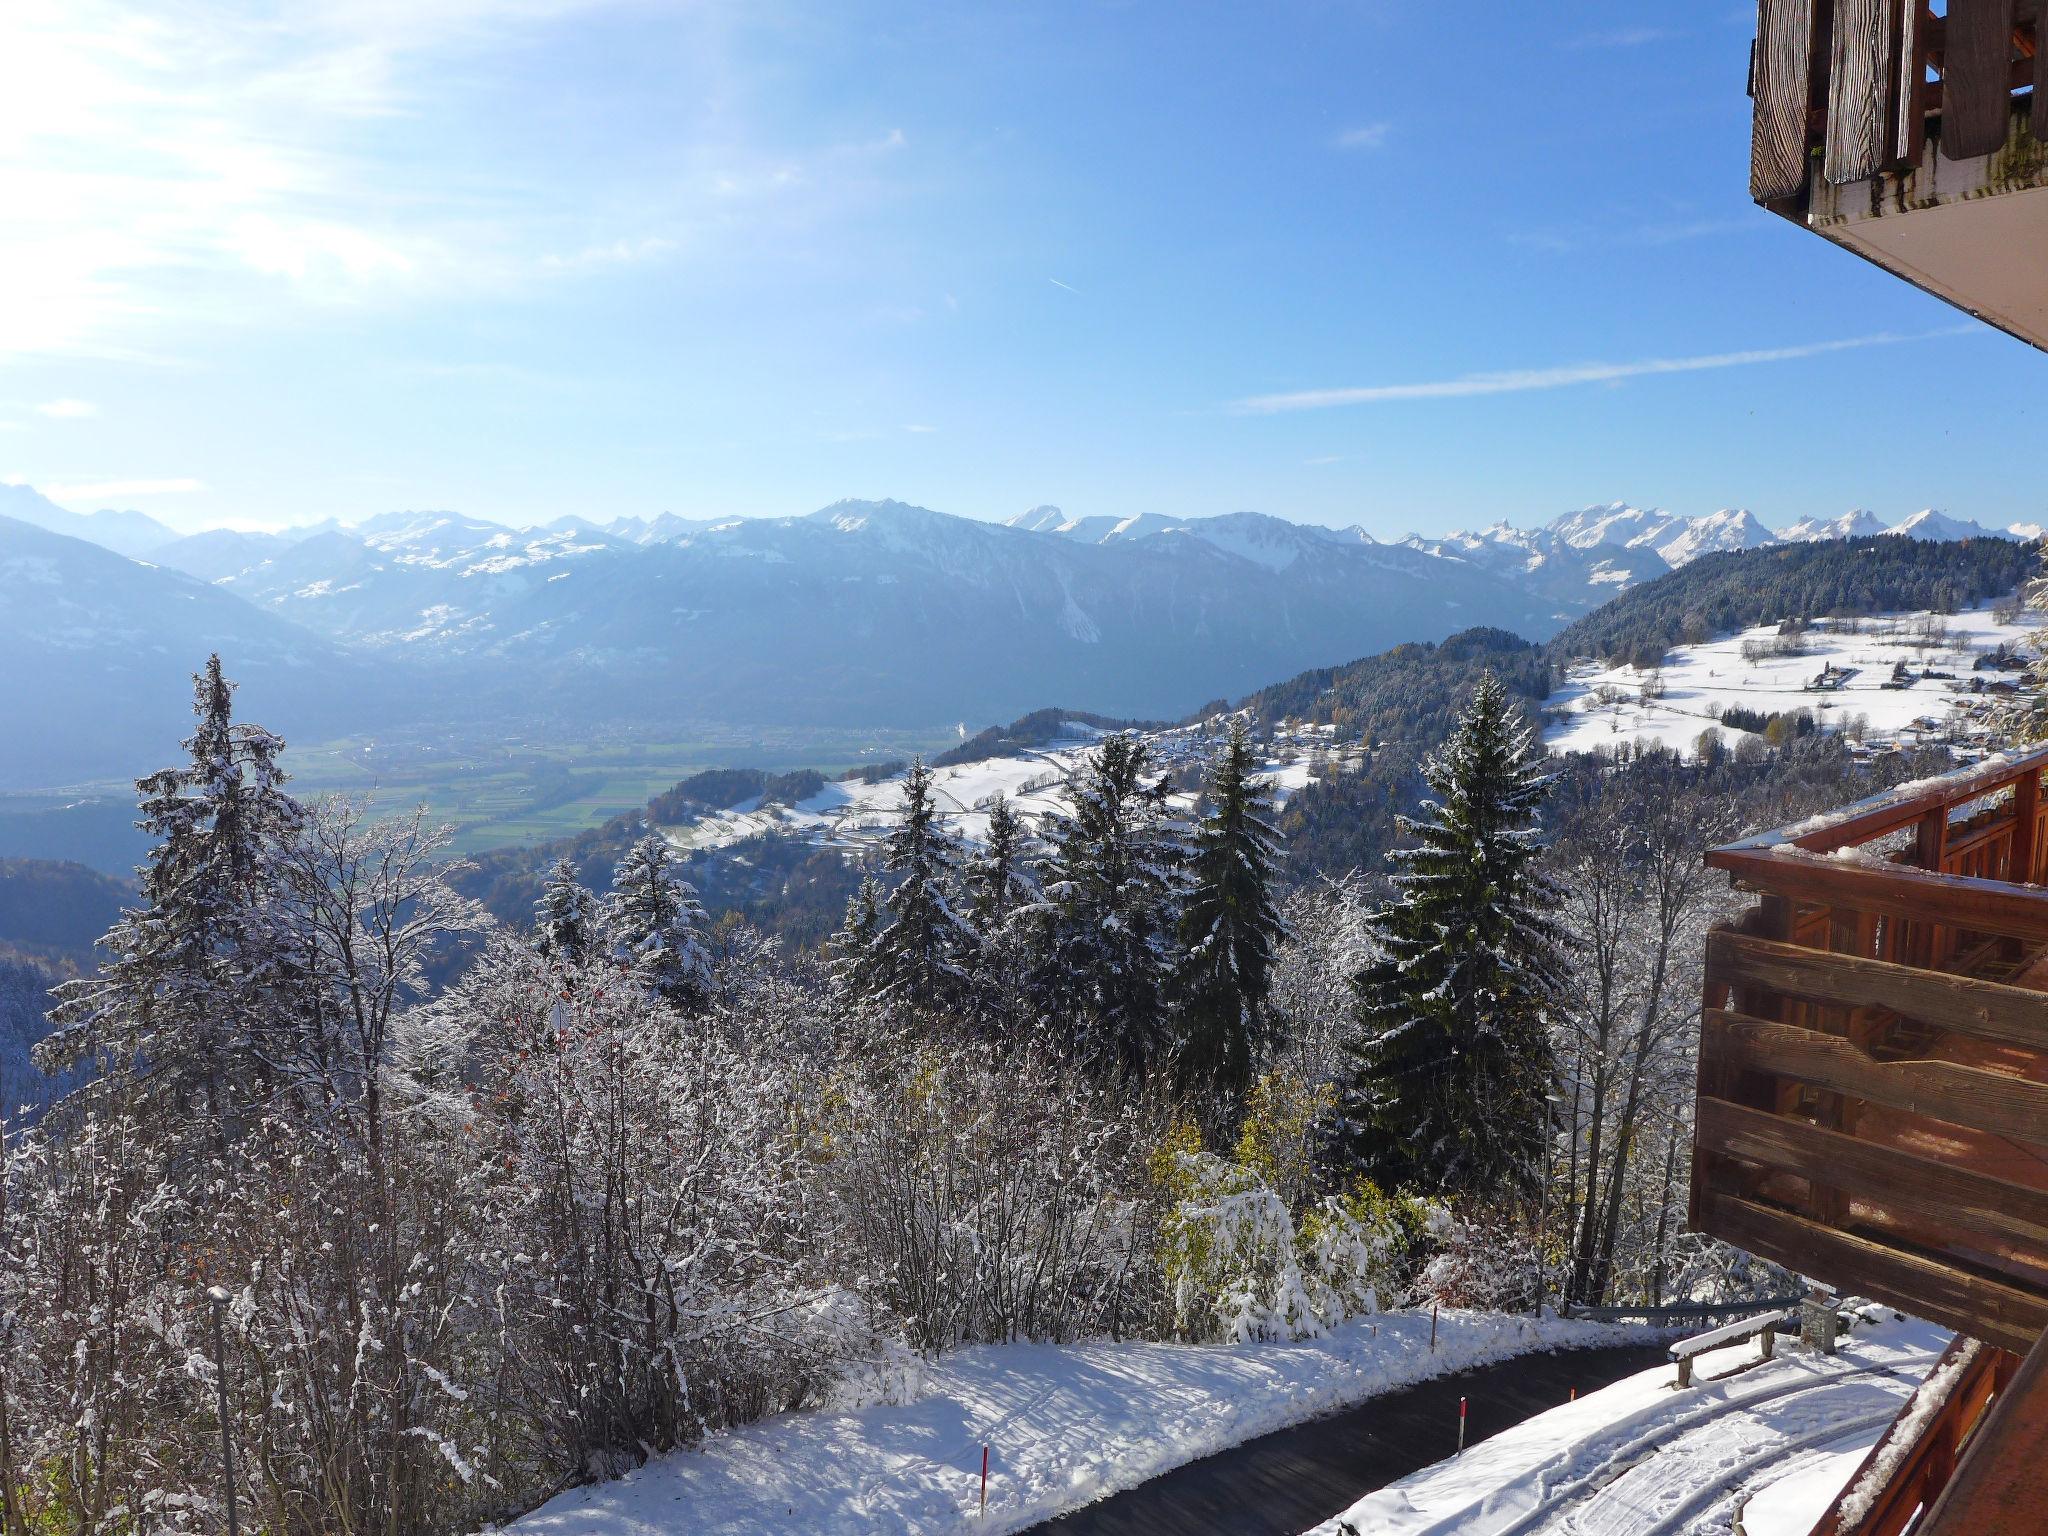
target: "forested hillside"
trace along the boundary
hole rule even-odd
[[[1650,666],[1671,646],[1778,620],[1925,610],[1944,612],[2005,596],[2040,569],[2040,546],[1995,537],[1938,543],[1909,538],[1880,536],[1704,555],[1677,571],[1627,591],[1564,629],[1548,643],[1548,654],[1562,662],[1582,657]]]

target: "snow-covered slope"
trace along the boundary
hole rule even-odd
[[[1543,706],[1554,721],[1543,738],[1554,751],[1599,752],[1656,741],[1690,754],[1703,732],[1712,731],[1725,747],[1734,747],[1750,732],[1720,720],[1733,707],[1763,715],[1810,710],[1825,729],[1850,730],[1873,741],[1967,740],[1982,731],[1981,719],[2016,674],[1976,668],[1977,660],[2004,647],[2030,651],[2043,637],[2031,613],[2002,624],[1988,607],[1945,616],[1922,613],[1861,620],[1818,620],[1801,636],[1785,640],[1772,625],[1673,650],[1654,673],[1584,662]]]
[[[820,793],[793,805],[762,805],[752,799],[660,828],[680,848],[721,848],[763,834],[796,835],[818,846],[861,848],[876,844],[895,826],[903,779],[900,773],[865,782],[857,778],[828,782]],[[971,842],[986,834],[988,807],[1000,793],[1030,825],[1070,808],[1065,782],[1104,733],[1074,720],[1042,748],[936,769],[931,783],[935,802],[949,827]],[[1354,770],[1360,761],[1356,744],[1336,745],[1332,726],[1311,724],[1275,731],[1259,743],[1261,771],[1277,807],[1316,778]],[[1143,733],[1153,763],[1161,770],[1198,769],[1209,761],[1225,737],[1226,720],[1218,719]],[[1177,795],[1173,801],[1182,812],[1193,808],[1192,795]]]
[[[1542,1349],[1642,1341],[1644,1331],[1591,1323],[1445,1311],[1433,1351],[1428,1314],[1392,1313],[1352,1320],[1319,1339],[1299,1343],[1204,1346],[1140,1343],[984,1346],[952,1352],[902,1384],[890,1403],[787,1415],[709,1438],[701,1448],[659,1457],[616,1481],[571,1490],[502,1529],[509,1536],[1005,1536],[1258,1436],[1335,1412],[1400,1387]],[[980,1449],[990,1445],[987,1512],[978,1512]]]

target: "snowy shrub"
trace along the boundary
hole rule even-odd
[[[1195,1341],[1311,1338],[1353,1315],[1375,1311],[1403,1295],[1426,1214],[1419,1202],[1384,1196],[1368,1182],[1343,1195],[1325,1195],[1309,1202],[1298,1221],[1265,1172],[1273,1163],[1256,1155],[1261,1140],[1247,1131],[1234,1162],[1203,1151],[1191,1122],[1176,1123],[1152,1157],[1153,1177],[1170,1201],[1160,1225],[1160,1258],[1176,1335]]]
[[[991,1062],[925,1046],[904,1057],[871,1060],[843,1079],[829,1123],[822,1171],[837,1211],[836,1256],[862,1294],[902,1321],[913,1345],[929,1352],[971,1342],[1054,1341],[1131,1331],[1147,1312],[1148,1292],[1134,1204],[1141,1188],[1125,1173],[1140,1116],[1075,1075],[1037,1062],[1027,1054]]]
[[[1508,1216],[1480,1210],[1453,1211],[1444,1207],[1432,1207],[1430,1239],[1435,1251],[1423,1268],[1416,1285],[1418,1295],[1445,1306],[1498,1311],[1528,1310],[1536,1305],[1547,1267],[1535,1234],[1524,1224]]]

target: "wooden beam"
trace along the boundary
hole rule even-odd
[[[1698,1145],[1813,1180],[1829,1181],[1870,1205],[1927,1220],[1937,1231],[1957,1230],[2034,1253],[2048,1263],[2048,1192],[1970,1170],[1955,1164],[1841,1134],[1808,1123],[1709,1098],[1696,1106]]]
[[[2005,144],[2009,132],[2012,44],[2014,24],[2013,0],[1950,0],[1943,75],[1941,152],[1947,159],[1955,160],[1994,153]]]
[[[1737,883],[1811,905],[1846,908],[1988,934],[2048,942],[2048,891],[1980,878],[1940,874],[1904,865],[1848,863],[1788,854],[1774,854],[1722,848],[1707,854],[1708,865],[1728,871]]]
[[[1874,175],[1888,160],[1892,92],[1896,73],[1896,0],[1835,0],[1823,174],[1836,186],[1862,180]]]
[[[1893,164],[1901,168],[1916,167],[1921,161],[1924,148],[1926,111],[1924,102],[1931,19],[1923,0],[1899,0],[1900,39],[1893,93],[1895,124],[1892,148]]]
[[[1918,1022],[2048,1054],[2048,993],[1851,955],[1834,954],[1761,939],[1722,929],[1708,936],[1708,975],[1719,985],[1749,985],[1806,999],[1836,1002],[1855,1008],[1884,1008]]]
[[[2036,44],[2033,60],[2033,79],[2030,123],[2031,133],[2037,142],[2048,143],[2048,47],[2042,46],[2044,32],[2048,32],[2048,24],[2037,18],[2036,25]]]
[[[2018,1354],[2030,1351],[2048,1324],[2048,1299],[1923,1257],[1824,1227],[1805,1218],[1712,1190],[1704,1196],[1705,1218],[1701,1229],[1744,1250],[1835,1286],[1840,1292],[1864,1295]]]
[[[1865,1099],[1911,1113],[2029,1143],[2048,1143],[2048,1085],[1941,1061],[1878,1061],[1844,1038],[1713,1009],[1703,1020],[1701,1051],[1714,1051],[1732,1066],[1793,1078],[1816,1088]]]
[[[1759,0],[1757,38],[1752,75],[1753,117],[1751,195],[1758,203],[1796,196],[1805,189],[1808,157],[1808,118],[1811,100],[1815,36],[1815,0]]]

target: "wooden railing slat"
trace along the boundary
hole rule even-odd
[[[2038,1251],[2048,1247],[2048,1192],[1895,1148],[1733,1103],[1709,1099],[1697,1105],[1697,1126],[1701,1146],[1817,1181],[1832,1182],[1871,1205],[1916,1216],[1942,1226],[1955,1225],[1983,1237]]]
[[[1946,1487],[1915,1531],[1915,1536],[2031,1536],[2042,1529],[2048,1498],[2048,1345],[2035,1345],[2010,1380],[2001,1384],[1999,1397],[1973,1435]]]
[[[1804,189],[1807,174],[1808,130],[1814,42],[1815,0],[1759,0],[1759,19],[1752,80],[1753,114],[1751,196],[1759,202],[1794,196]]]
[[[1895,74],[1896,16],[1897,0],[1835,0],[1824,166],[1826,178],[1837,185],[1863,180],[1876,173],[1887,158],[1891,91]]]
[[[2048,1142],[2048,1085],[1943,1061],[1923,1060],[1877,1061],[1845,1038],[1716,1009],[1703,1019],[1702,1051],[1713,1050],[1741,1068],[1789,1077],[1823,1090],[1870,1100],[1899,1110],[2031,1143]]]
[[[2017,1353],[2027,1353],[2048,1326],[2048,1300],[1916,1254],[1896,1250],[1733,1195],[1710,1190],[1702,1196],[1708,1231],[1748,1251],[1799,1272],[1823,1274],[1838,1289],[1866,1296]]]
[[[1941,145],[1945,157],[1955,159],[1991,154],[2005,144],[2009,129],[2011,68],[2014,0],[1951,0],[1947,17],[1943,79]]]
[[[1893,96],[1895,119],[1892,153],[1893,163],[1902,166],[1917,166],[1921,161],[1925,138],[1925,112],[1924,103],[1928,40],[1927,16],[1924,0],[1896,0],[1900,28]]]
[[[1981,878],[1942,874],[1906,865],[1849,863],[1723,847],[1706,855],[1709,865],[1726,870],[1743,884],[1803,903],[1841,907],[1918,921],[1936,920],[1951,928],[2048,943],[2048,892]]]
[[[1838,1001],[1851,1007],[1886,1008],[1914,1021],[2048,1054],[2048,993],[1877,960],[1806,949],[1721,929],[1708,937],[1708,975],[1723,985],[1749,985],[1806,999]]]

